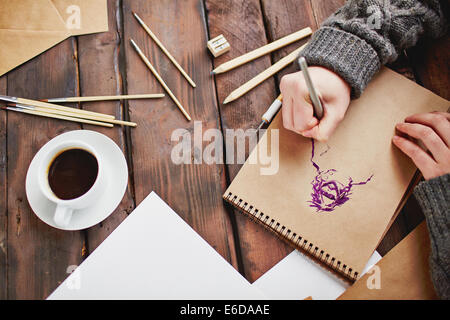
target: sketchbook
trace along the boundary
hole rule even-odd
[[[437,110],[446,112],[449,102],[391,70],[383,68],[371,82],[360,98],[352,102],[343,121],[327,143],[315,142],[283,128],[281,114],[277,115],[244,165],[223,196],[225,200],[237,207],[245,214],[300,251],[308,255],[316,262],[328,268],[342,278],[353,281],[359,278],[364,267],[404,202],[413,185],[416,169],[412,161],[391,143],[395,130],[395,124],[403,121],[409,115]],[[278,169],[275,174],[268,174],[263,155],[269,150],[273,161],[278,158]],[[279,135],[279,153],[271,144]]]

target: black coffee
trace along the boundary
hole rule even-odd
[[[98,173],[98,162],[94,155],[87,151],[82,149],[69,149],[59,154],[51,163],[48,174],[48,179],[50,187],[54,194],[60,199],[67,200],[78,198],[87,192],[95,183]]]

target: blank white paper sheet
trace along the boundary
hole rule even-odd
[[[169,207],[156,193],[152,192],[70,276],[50,295],[47,299],[144,299],[203,300],[252,300],[277,299],[300,300],[310,296],[314,299],[336,299],[348,286],[295,250],[255,282],[251,284]],[[372,266],[381,258],[376,251],[367,265]]]
[[[253,286],[169,207],[156,193],[152,192],[71,275],[50,295],[48,299],[177,299],[181,300],[242,299],[266,299],[259,289]]]
[[[311,296],[313,300],[335,300],[348,288],[348,284],[334,276],[331,272],[326,270],[298,251],[296,249],[253,283],[253,285],[259,288],[269,299],[276,300],[302,300],[307,297]],[[381,259],[379,253],[375,251],[362,273],[364,274]]]

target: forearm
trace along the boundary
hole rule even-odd
[[[396,60],[401,51],[416,44],[421,36],[438,37],[446,33],[447,27],[446,15],[448,6],[446,1],[430,0],[380,0],[376,1],[360,0],[348,0],[346,4],[328,18],[314,35],[308,46],[302,53],[310,65],[321,65],[335,72],[348,82],[352,88],[352,97],[358,97],[382,65]]]
[[[450,299],[450,210],[449,206],[450,200],[450,173],[431,180],[422,182],[415,188],[414,193],[423,210],[429,231],[431,244],[430,268],[433,282],[438,295],[443,299]]]

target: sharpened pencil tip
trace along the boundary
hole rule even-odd
[[[133,39],[130,39],[130,41],[133,47],[138,51],[139,51],[139,48]]]
[[[141,18],[136,14],[138,13],[132,12],[134,16],[142,26],[143,22]]]
[[[236,98],[234,97],[234,93],[232,92],[231,94],[226,97],[223,103],[223,104],[227,104],[235,100]]]
[[[265,123],[265,121],[262,121],[259,126],[258,125],[257,131],[261,130]]]

